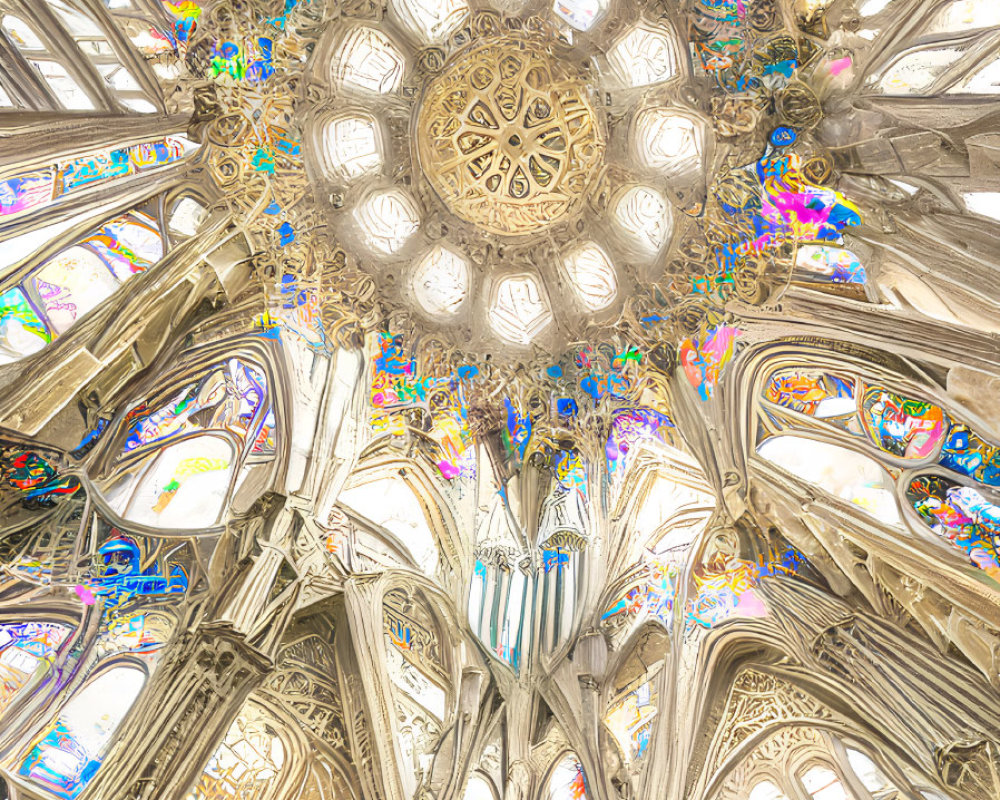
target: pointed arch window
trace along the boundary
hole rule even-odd
[[[44,621],[28,621],[28,622],[0,624],[0,714],[4,712],[43,669],[46,674],[56,654],[73,631],[68,625]]]
[[[487,649],[516,671],[520,668],[526,646],[530,638],[530,617],[525,613],[530,604],[529,592],[533,584],[520,556],[521,550],[513,531],[505,498],[498,495],[493,500],[492,504],[477,533],[474,573],[471,584],[468,611],[470,626],[477,637]]]
[[[10,217],[37,210],[61,200],[68,195],[82,192],[96,186],[177,163],[190,157],[201,146],[180,135],[170,135],[112,149],[98,150],[77,158],[61,159],[48,166],[16,174],[0,181],[0,217]]]
[[[276,421],[267,377],[261,366],[241,358],[230,358],[207,368],[198,380],[161,390],[152,401],[132,407],[120,420],[116,440],[120,449],[106,474],[99,475],[95,482],[112,509],[123,518],[160,528],[201,528],[216,525],[242,484],[255,469],[268,470],[276,452]]]
[[[493,786],[491,781],[484,776],[473,773],[469,778],[463,796],[463,800],[499,800],[499,794]]]
[[[74,76],[69,73],[64,65],[52,55],[47,47],[37,35],[33,26],[20,17],[8,14],[0,18],[0,24],[9,41],[11,41],[28,67],[41,78],[57,103],[66,110],[95,110],[95,104],[88,94],[82,89]]]
[[[438,627],[429,613],[420,593],[410,594],[400,589],[395,589],[386,594],[383,604],[384,635],[383,644],[398,724],[397,730],[401,755],[400,774],[406,794],[411,797],[416,790],[419,776],[429,771],[436,746],[448,715],[448,697],[444,687],[448,678],[442,655],[444,644]]]
[[[788,800],[787,796],[779,787],[769,780],[763,780],[754,785],[748,796],[748,800]]]
[[[438,552],[435,538],[419,498],[405,481],[397,477],[385,477],[348,486],[339,496],[338,502],[354,516],[367,523],[377,531],[381,529],[390,535],[390,545],[398,548],[427,574],[433,574],[438,562]]]
[[[816,765],[810,767],[799,773],[799,777],[805,790],[813,800],[852,800],[838,774],[828,767]]]
[[[74,800],[96,774],[116,732],[142,690],[146,680],[146,673],[137,666],[121,665],[101,672],[73,696],[29,748],[17,773],[59,800]]]
[[[548,779],[545,796],[546,800],[587,800],[587,783],[582,764],[574,753],[567,753],[553,768]]]
[[[75,323],[110,297],[127,281],[157,264],[165,253],[165,239],[161,221],[146,211],[159,215],[157,210],[145,207],[124,213],[101,224],[33,269],[17,284],[0,290],[0,364],[12,362],[38,351],[70,329]],[[78,221],[73,218],[58,222],[9,242],[11,246],[0,259],[0,263],[13,264],[49,239],[57,236]]]
[[[618,745],[626,764],[637,761],[645,755],[648,749],[654,721],[657,714],[657,691],[653,680],[645,680],[623,694],[609,709],[604,721]]]
[[[944,94],[958,94],[987,97],[1000,93],[1000,59],[996,54],[996,29],[1000,21],[1000,12],[991,0],[954,0],[939,5],[936,15],[898,48],[890,49],[871,70],[868,87],[874,93],[892,96],[938,96]],[[874,16],[885,10],[891,15],[885,0],[870,0],[860,8],[861,15]],[[885,18],[885,25],[893,21]]]

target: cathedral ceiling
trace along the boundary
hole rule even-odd
[[[985,0],[0,0],[0,800],[987,800],[1000,796],[1000,263],[1000,3]]]

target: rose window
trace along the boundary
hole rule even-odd
[[[604,138],[579,76],[563,61],[542,55],[538,42],[528,38],[500,37],[459,54],[427,88],[417,119],[417,144],[421,166],[433,187],[454,214],[497,235],[528,234],[561,220],[577,210],[604,153]]]
[[[313,146],[303,150],[315,162],[313,187],[331,222],[330,229],[351,260],[370,274],[388,310],[394,307],[466,346],[522,348],[574,340],[591,321],[610,322],[621,313],[626,294],[619,290],[663,258],[691,196],[704,196],[703,169],[712,134],[700,112],[685,101],[683,47],[672,22],[626,11],[626,18],[609,20],[602,5],[555,4],[546,17],[505,18],[492,11],[470,11],[463,3],[396,2],[377,27],[368,19],[347,19],[317,51],[313,90],[327,97],[314,115]]]

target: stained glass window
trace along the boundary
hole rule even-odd
[[[97,773],[115,733],[145,684],[146,674],[141,669],[130,666],[117,666],[99,674],[68,701],[51,724],[45,728],[28,751],[18,770],[18,774],[60,800],[74,800]]]
[[[653,723],[657,713],[657,694],[653,681],[646,681],[629,691],[612,705],[605,717],[605,722],[618,744],[627,763],[639,759],[645,755],[649,746]]]
[[[0,624],[0,714],[7,709],[34,677],[47,671],[60,647],[69,637],[71,630],[68,626],[57,623],[37,621]]]
[[[549,777],[546,795],[547,800],[585,800],[587,796],[587,786],[582,764],[574,754],[567,754],[554,767]]]
[[[234,358],[210,368],[199,380],[162,391],[157,406],[138,405],[125,414],[121,422],[121,451],[107,477],[98,482],[111,508],[126,519],[161,528],[206,527],[216,524],[227,507],[227,500],[256,465],[267,465],[275,455],[275,416],[271,409],[267,377],[259,366]]]

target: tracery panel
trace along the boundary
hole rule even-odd
[[[1000,484],[1000,446],[994,445],[937,403],[845,371],[785,367],[770,373],[762,392],[757,451],[762,457],[866,510],[882,522],[899,527],[905,519],[927,527],[993,577],[1000,577],[1000,557],[995,536],[1000,518],[996,489]]]
[[[218,523],[245,481],[256,471],[270,472],[277,450],[277,423],[270,380],[261,365],[241,355],[196,366],[195,379],[181,373],[169,379],[160,390],[118,417],[93,480],[113,511],[125,519],[162,529],[213,527]]]

